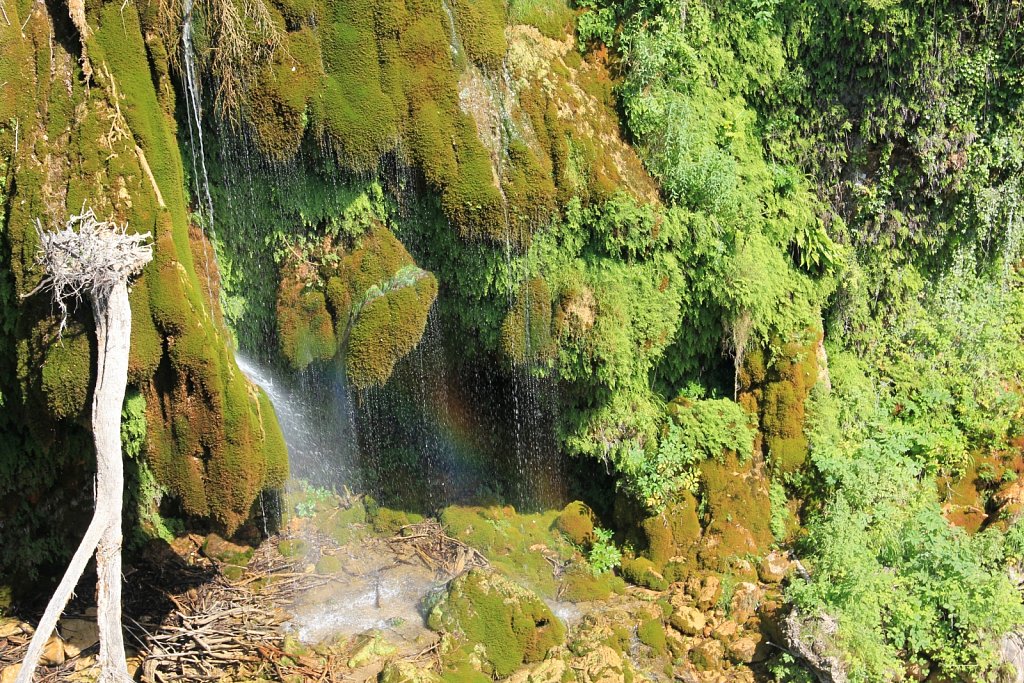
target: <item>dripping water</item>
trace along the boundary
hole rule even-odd
[[[182,60],[185,66],[184,81],[184,89],[194,184],[198,212],[214,253],[215,264],[212,269],[209,260],[209,249],[203,249],[204,266],[208,300],[212,308],[217,305],[213,295],[214,290],[211,273],[215,268],[219,278],[219,268],[216,268],[216,246],[213,204],[205,158],[205,150],[202,125],[202,104],[200,83],[193,45],[193,18],[194,0],[184,0],[184,14],[181,34],[182,46]]]

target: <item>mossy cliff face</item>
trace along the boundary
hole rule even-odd
[[[17,296],[33,289],[41,274],[32,262],[37,247],[36,220],[46,229],[62,226],[67,216],[85,206],[136,231],[153,233],[156,257],[130,292],[133,320],[129,381],[144,392],[150,410],[147,455],[161,484],[182,501],[187,514],[211,518],[230,531],[245,518],[259,490],[282,483],[287,469],[286,454],[270,408],[234,365],[218,315],[197,272],[198,260],[207,258],[207,247],[189,234],[184,175],[176,137],[173,94],[168,85],[166,57],[146,47],[148,6],[101,4],[88,6],[84,39],[61,8],[25,3],[7,8],[11,26],[4,22],[0,70],[13,95],[1,104],[3,120],[13,122],[0,137],[0,155],[5,161],[1,258],[10,275],[3,288],[2,316],[5,341],[19,361],[14,373],[3,378],[4,411],[12,416],[10,439],[19,440],[29,452],[43,451],[59,462],[64,451],[84,452],[93,351],[86,306],[81,308],[63,340],[57,341],[49,304],[40,297],[21,301]],[[38,462],[39,474],[18,465],[20,481],[0,479],[0,487],[16,486],[22,491],[45,485],[44,466]],[[3,449],[3,457],[22,457],[17,450]],[[76,459],[83,472],[88,477],[88,464]]]
[[[459,659],[468,659],[476,669],[497,677],[507,676],[523,664],[543,660],[550,650],[564,642],[566,629],[541,599],[531,592],[490,570],[473,569],[452,581],[446,592],[429,612],[428,625],[434,630],[453,634],[464,646],[449,657],[453,663]]]
[[[761,449],[773,472],[782,474],[796,471],[803,465],[807,457],[808,442],[804,433],[805,403],[819,377],[817,349],[821,341],[821,332],[806,332],[807,341],[797,340],[783,344],[772,355],[761,349],[754,349],[745,356],[738,378],[740,389],[738,400],[748,411],[759,416]]]
[[[607,73],[597,61],[585,65],[574,50],[566,14],[554,40],[531,26],[509,26],[505,3],[496,0],[439,2],[418,0],[283,0],[242,4],[225,0],[195,5],[196,56],[218,118],[229,123],[225,130],[250,136],[263,156],[277,162],[293,162],[305,142],[314,142],[348,172],[374,172],[386,156],[414,165],[441,203],[444,214],[461,237],[525,248],[537,227],[549,223],[574,195],[595,199],[623,188],[654,201],[658,193],[632,150],[621,141]],[[179,45],[184,3],[173,2],[168,13],[156,20],[155,34],[163,45]],[[245,20],[248,32],[229,28]],[[585,112],[588,125],[575,126]]]
[[[437,295],[437,282],[433,275],[417,267],[405,248],[384,225],[376,224],[350,246],[332,247],[329,242],[311,259],[293,257],[284,266],[276,303],[281,351],[294,369],[302,369],[314,361],[327,361],[342,352],[349,382],[358,389],[382,385],[388,380],[396,363],[413,349],[423,335],[430,309]]]

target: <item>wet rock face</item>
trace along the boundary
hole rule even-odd
[[[429,612],[428,625],[436,631],[451,634],[464,644],[460,651],[477,662],[483,672],[499,676],[507,676],[524,664],[543,660],[552,648],[564,643],[565,629],[545,603],[532,592],[490,570],[474,569],[453,580],[445,593]]]

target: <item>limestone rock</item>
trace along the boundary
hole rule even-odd
[[[754,659],[758,644],[754,638],[749,636],[745,636],[735,640],[727,645],[727,651],[730,658],[737,663],[750,664]]]
[[[701,641],[696,647],[691,650],[689,656],[691,662],[695,665],[698,670],[707,671],[714,671],[721,668],[724,651],[723,645],[716,640],[710,639]]]
[[[386,641],[380,633],[376,633],[354,652],[348,662],[348,667],[354,669],[364,666],[379,658],[387,657],[395,653],[397,649]]]
[[[380,674],[380,683],[441,683],[442,679],[436,674],[430,671],[421,670],[411,663],[399,661],[388,664]]]
[[[699,607],[703,610],[711,609],[717,602],[721,595],[721,580],[716,576],[710,575],[705,578],[701,587],[697,595],[697,602]]]
[[[65,660],[64,644],[58,636],[52,636],[47,641],[44,647],[40,662],[44,666],[56,666],[62,664]]]
[[[1004,635],[1000,642],[999,651],[999,656],[1001,661],[1014,667],[1014,674],[1012,678],[1006,679],[1006,683],[1024,683],[1024,634],[1018,631],[1014,631]]]
[[[83,619],[67,619],[60,622],[58,629],[64,640],[64,652],[67,657],[76,657],[84,650],[98,643],[99,639],[97,622]]]
[[[703,613],[693,607],[685,606],[680,606],[673,611],[670,620],[671,625],[683,634],[693,636],[702,634],[706,623],[706,619]]]
[[[22,630],[18,621],[14,619],[0,619],[0,638],[8,638],[14,635],[22,634]]]
[[[755,614],[763,596],[763,592],[761,588],[754,583],[744,582],[737,585],[734,591],[731,603],[731,616],[737,623],[742,624]]]
[[[827,614],[819,616],[806,616],[794,609],[785,619],[783,629],[788,647],[807,664],[821,683],[846,683],[848,679],[846,666],[841,657],[841,651],[836,642],[838,623],[835,618]]]
[[[579,683],[621,683],[624,679],[623,659],[615,650],[608,646],[602,645],[589,652],[582,657],[574,661],[573,667],[576,671]]]
[[[780,583],[785,577],[789,573],[792,563],[781,551],[773,551],[764,557],[758,568],[758,575],[761,581],[768,583]]]
[[[727,642],[733,639],[736,635],[739,628],[735,621],[729,620],[724,620],[713,629],[712,633],[712,637],[723,642]]]
[[[507,683],[561,683],[568,667],[562,659],[549,659],[515,672],[511,677],[507,679]]]

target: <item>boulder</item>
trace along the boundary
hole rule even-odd
[[[566,663],[560,659],[550,659],[534,664],[518,671],[508,678],[506,683],[561,683],[564,679],[567,669]]]
[[[690,660],[698,670],[705,671],[715,671],[721,668],[724,651],[723,645],[719,642],[712,639],[708,639],[700,642],[697,646],[690,650],[689,656]]]
[[[748,582],[743,582],[736,585],[732,598],[730,615],[737,623],[742,624],[752,617],[757,611],[764,593],[761,588],[755,584]]]
[[[65,660],[64,644],[60,638],[56,636],[51,636],[45,643],[42,655],[40,659],[40,664],[44,666],[55,666],[63,664]]]
[[[590,651],[573,662],[573,668],[576,672],[579,683],[620,683],[624,680],[624,667],[622,658],[615,650],[608,646],[602,645]]]
[[[537,595],[491,570],[473,569],[450,582],[447,590],[430,611],[427,626],[436,631],[456,635],[480,655],[488,672],[500,677],[508,676],[523,664],[542,661],[553,647],[564,644],[565,628],[548,607]]]
[[[64,640],[64,649],[66,657],[76,657],[83,651],[99,643],[98,627],[96,621],[84,619],[65,619],[59,623],[58,630],[62,635]]]
[[[23,632],[19,623],[16,619],[0,619],[0,638],[8,638],[14,635],[18,635]]]
[[[239,566],[246,566],[253,555],[254,549],[250,547],[236,544],[226,540],[215,533],[210,533],[204,541],[201,550],[204,556],[208,558],[224,564]]]
[[[1005,664],[1012,666],[1014,671],[1013,675],[1004,679],[1005,683],[1024,683],[1024,633],[1018,631],[1014,631],[1004,635],[1000,641],[999,650],[999,656],[1001,661]]]
[[[359,647],[352,655],[347,663],[348,667],[354,669],[362,667],[378,659],[391,656],[397,651],[397,648],[386,641],[381,633],[373,633],[371,637]]]
[[[729,620],[724,620],[713,629],[712,633],[712,637],[723,642],[727,642],[733,639],[736,635],[739,629],[739,628],[735,621]]]
[[[790,650],[805,662],[820,683],[848,683],[847,667],[841,656],[841,651],[837,643],[838,621],[828,613],[817,616],[807,616],[794,609],[786,617],[783,624],[783,631]]]
[[[727,652],[730,659],[737,663],[746,664],[751,663],[754,659],[758,644],[755,638],[748,636],[744,636],[733,641],[726,646]]]
[[[758,567],[758,575],[761,581],[771,584],[776,583],[780,583],[790,571],[792,563],[784,553],[776,550],[765,556]]]
[[[425,671],[418,668],[411,663],[399,661],[388,664],[381,673],[379,679],[379,683],[442,683],[441,677],[431,671]]]
[[[701,635],[706,624],[706,619],[703,613],[693,607],[685,606],[680,606],[674,610],[670,618],[670,622],[672,626],[683,634],[692,636]]]
[[[698,607],[703,610],[708,610],[712,608],[717,604],[722,592],[721,581],[717,576],[709,575],[704,580],[696,596]]]

